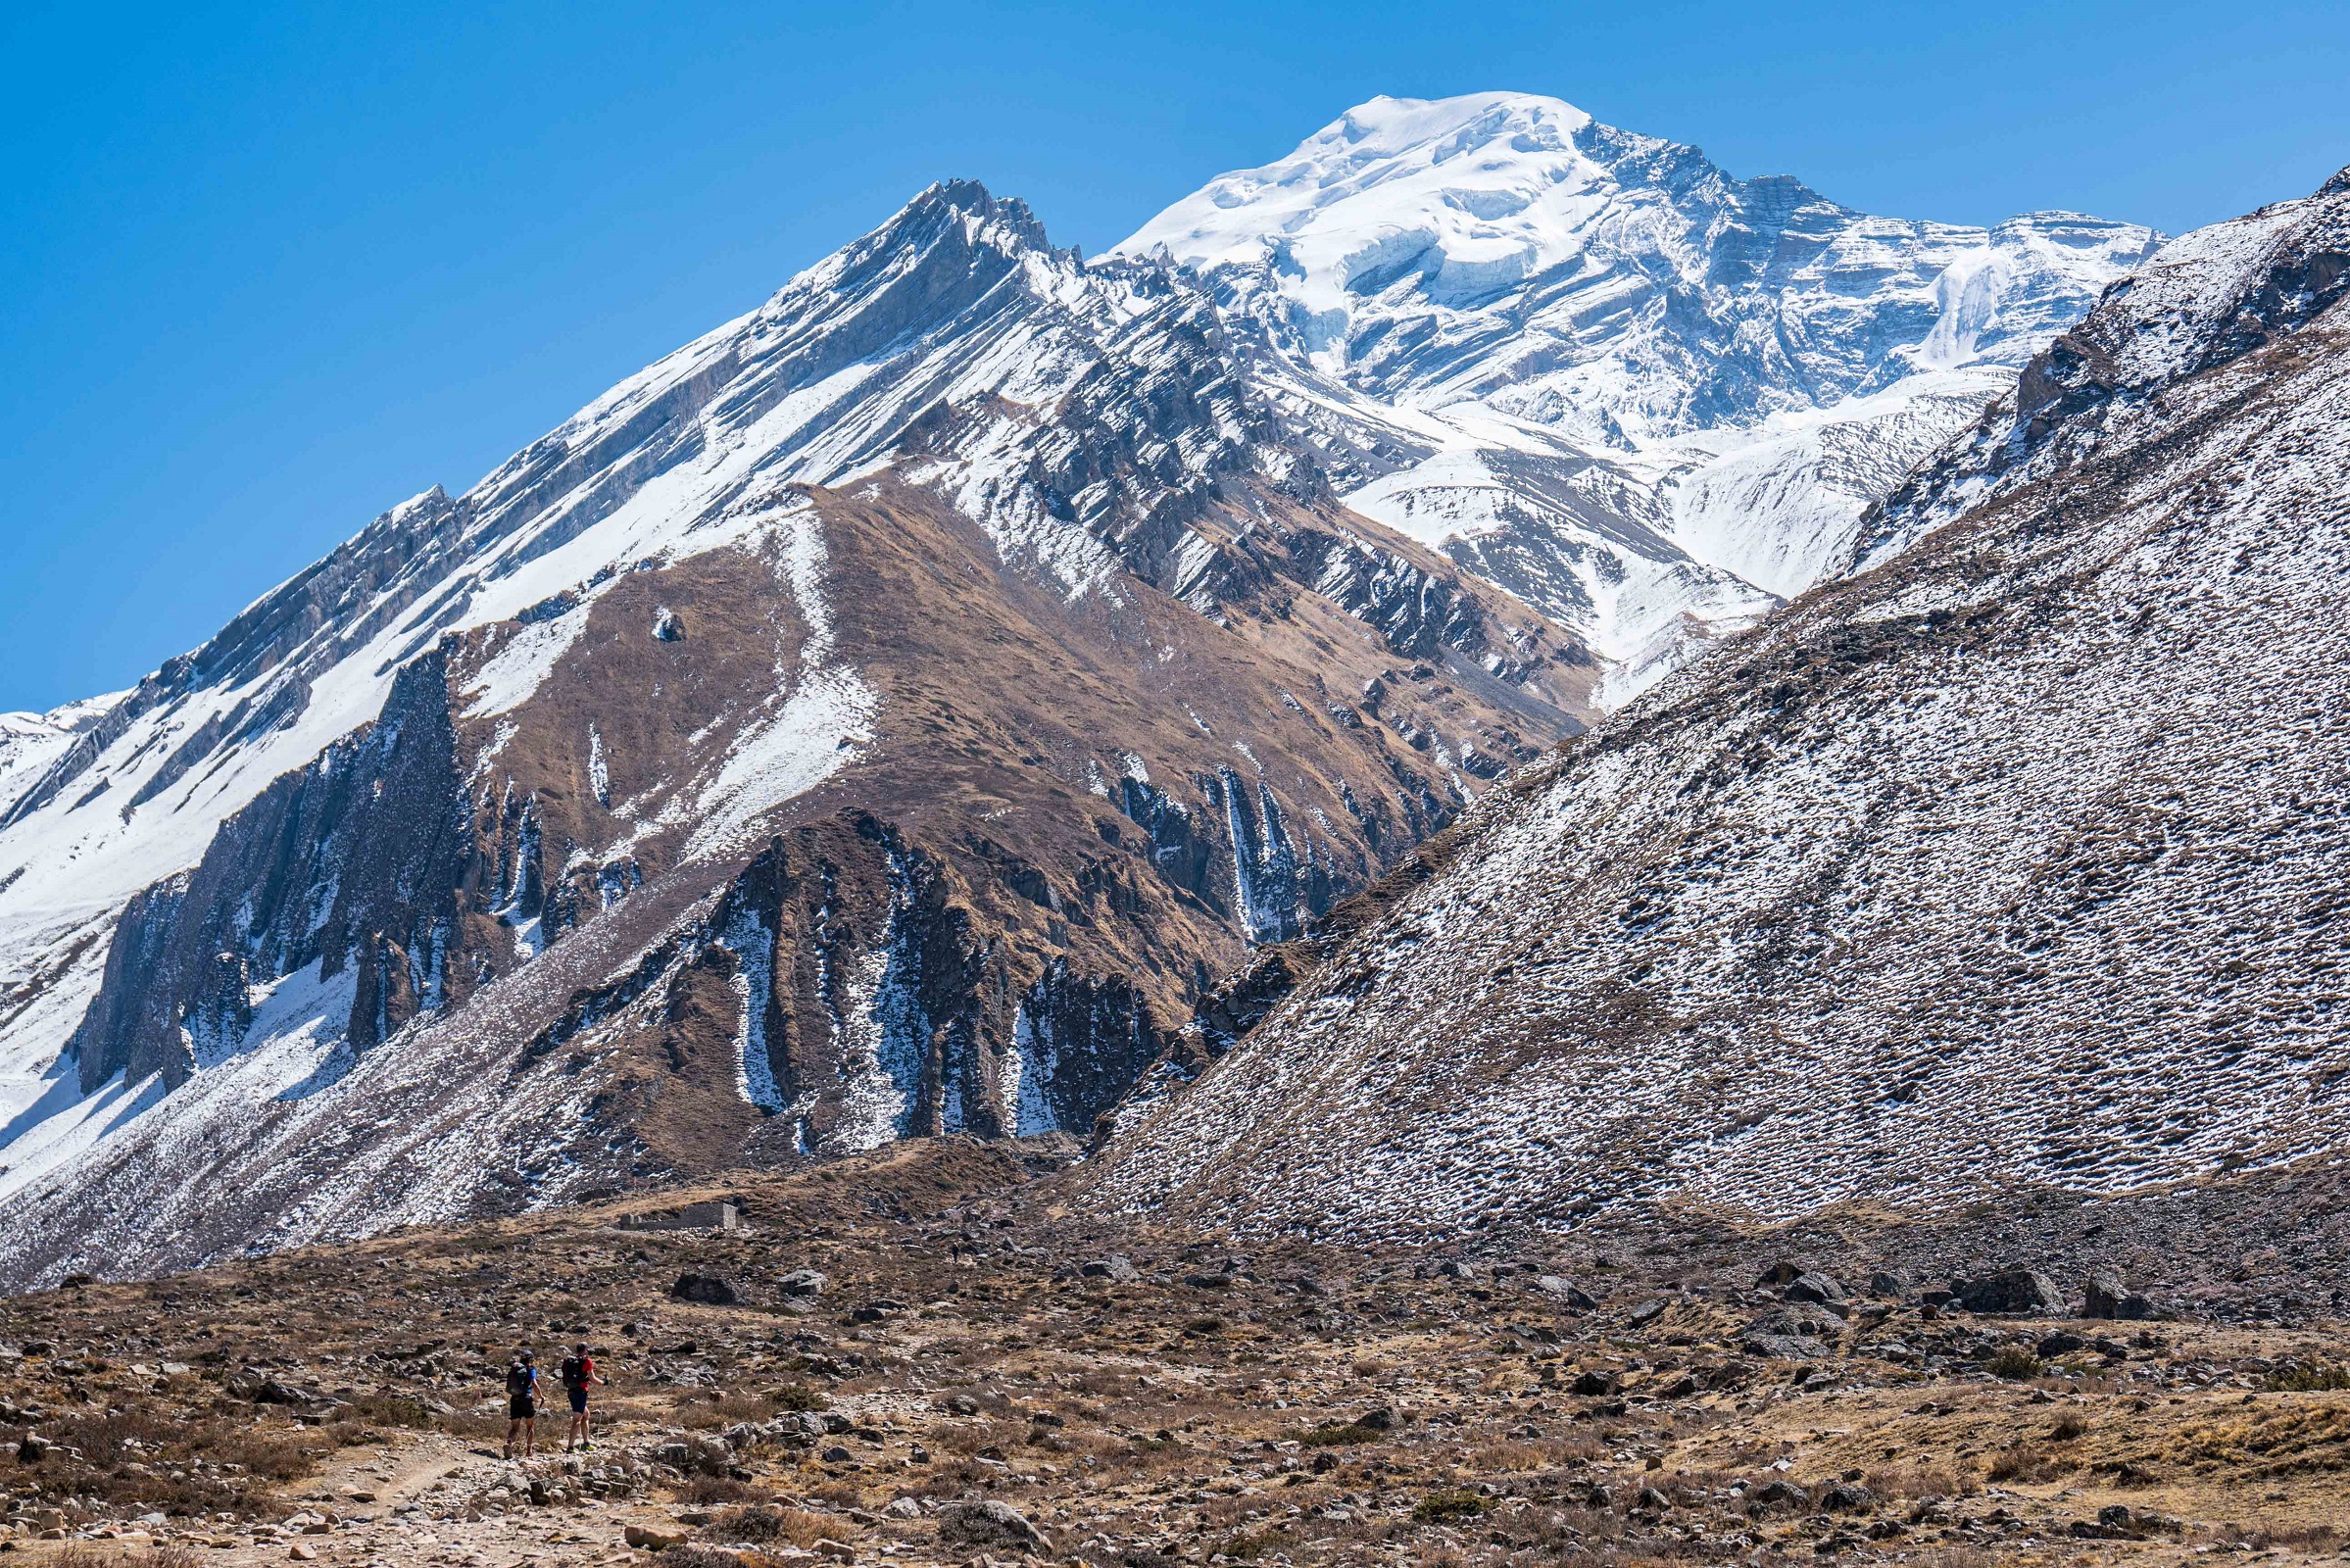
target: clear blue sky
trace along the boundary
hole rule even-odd
[[[1057,239],[1099,250],[1219,171],[1268,161],[1360,99],[1502,88],[1557,94],[1616,124],[1698,144],[1736,174],[1792,173],[1856,208],[1980,222],[2031,208],[2069,207],[2180,229],[2311,189],[2350,158],[2350,5],[2306,3],[1950,5],[1693,3],[1155,5],[443,3],[367,6],[10,0],[0,12],[0,709],[39,708],[129,683],[397,500],[438,481],[458,491],[617,378],[756,301],[940,175],[966,174],[1029,200]]]

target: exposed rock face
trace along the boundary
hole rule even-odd
[[[280,777],[216,835],[197,868],[140,893],[126,909],[111,946],[103,984],[72,1046],[84,1093],[119,1075],[132,1082],[158,1076],[174,1089],[194,1070],[239,1049],[253,1021],[252,989],[314,966],[324,981],[355,970],[349,1040],[363,1051],[405,1023],[427,1003],[454,1004],[472,988],[463,967],[452,977],[448,960],[460,950],[460,896],[493,882],[495,836],[478,845],[468,832],[447,699],[446,659],[429,654],[402,671],[379,723],[334,744],[312,766]]]
[[[9,1147],[0,1277],[166,1266],[244,1246],[546,1201],[579,1189],[960,1130],[984,1136],[1087,1128],[1170,1049],[1194,1002],[1256,943],[1284,941],[1457,814],[1487,778],[1579,729],[1595,671],[1588,650],[1510,598],[1335,503],[1311,454],[1246,385],[1204,292],[1163,264],[1081,268],[1017,205],[952,183],[789,285],[764,307],[631,379],[461,497],[425,493],[99,714],[28,728],[0,843],[1,1042],[55,1082]]]
[[[2113,389],[1994,418],[1919,477],[1919,508],[1941,495],[1958,516],[1878,570],[1822,589],[1493,795],[1414,857],[1436,869],[1346,939],[1188,1095],[1157,1102],[1096,1170],[1096,1201],[1223,1216],[1244,1227],[1424,1236],[1507,1218],[1561,1218],[1673,1195],[1779,1216],[1851,1198],[1919,1206],[2035,1185],[2090,1193],[2294,1159],[2350,1135],[2350,1032],[2323,977],[2348,958],[2335,871],[2350,844],[2339,789],[2350,738],[2350,331],[2331,280],[2350,196],[2331,192],[2181,238],[2032,369],[2026,384]],[[2113,368],[2080,378],[2098,344]]]

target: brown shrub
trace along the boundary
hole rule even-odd
[[[781,1543],[806,1549],[840,1528],[820,1515],[786,1507],[735,1507],[720,1515],[708,1528],[712,1541],[733,1544],[761,1545]]]

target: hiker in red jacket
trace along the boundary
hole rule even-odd
[[[588,1346],[583,1343],[575,1346],[571,1354],[561,1364],[561,1380],[567,1396],[571,1414],[571,1422],[565,1452],[592,1447],[590,1436],[589,1394],[590,1387],[607,1384],[608,1380],[599,1375]]]

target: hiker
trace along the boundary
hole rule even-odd
[[[583,1343],[575,1346],[571,1354],[562,1364],[560,1371],[561,1381],[567,1395],[571,1415],[565,1452],[592,1447],[588,1402],[590,1387],[609,1383],[597,1371],[595,1361],[587,1345]]]
[[[533,1351],[519,1350],[507,1369],[506,1386],[509,1398],[510,1425],[503,1456],[510,1461],[514,1456],[516,1435],[521,1436],[524,1457],[533,1457],[534,1447],[538,1374]]]

